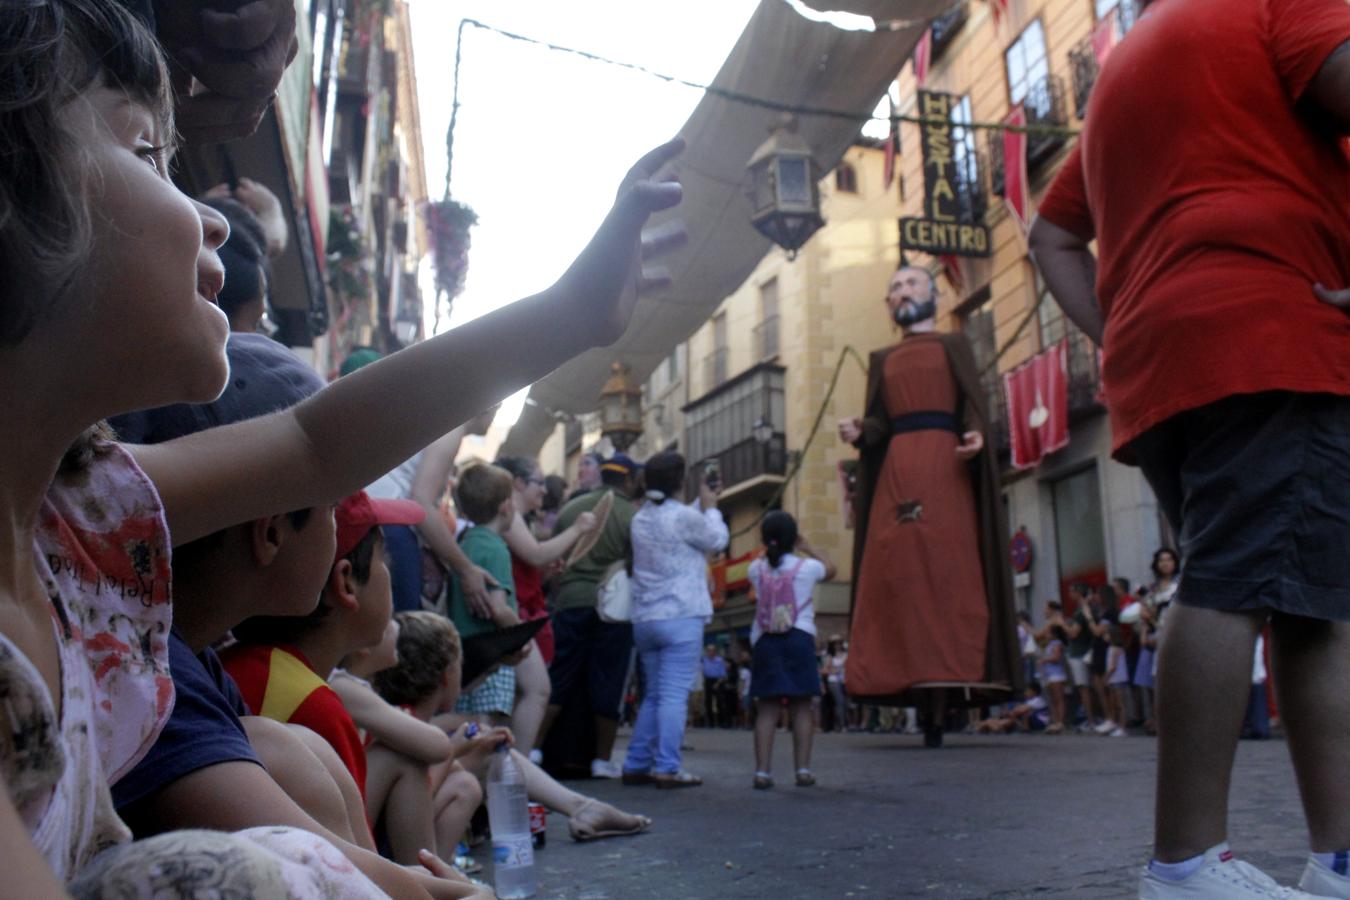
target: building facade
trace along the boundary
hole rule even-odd
[[[1080,126],[1101,49],[1122,36],[1134,20],[1133,7],[1123,0],[1012,0],[997,17],[990,2],[962,3],[935,23],[922,85],[911,60],[896,77],[899,114],[921,117],[919,88],[949,96],[950,169],[961,220],[988,228],[988,253],[982,257],[940,257],[903,244],[899,219],[927,216],[922,135],[915,121],[901,122],[895,180],[884,182],[885,151],[874,142],[861,141],[820,184],[825,225],[792,260],[775,248],[687,343],[683,450],[695,466],[717,459],[726,483],[723,506],[734,536],[729,556],[735,560],[758,546],[755,524],[766,509],[777,505],[794,513],[803,532],[840,565],[837,580],[820,589],[821,638],[846,629],[853,534],[845,498],[847,474],[857,452],[837,440],[836,422],[862,413],[867,354],[899,339],[882,303],[889,274],[902,259],[938,274],[940,329],[966,332],[984,372],[986,400],[995,422],[1010,534],[1024,532],[1033,550],[1025,571],[1017,576],[1018,604],[1038,618],[1045,600],[1065,598],[1069,583],[1123,576],[1135,583],[1146,578],[1151,553],[1168,538],[1156,501],[1139,471],[1111,460],[1109,426],[1101,404],[1097,349],[1061,315],[1030,261],[1022,228],[1006,209],[1002,130],[982,126],[1001,122],[1020,104],[1032,126],[1050,126],[1027,135],[1026,148],[1030,210],[1052,181]],[[1029,469],[1011,467],[1007,405],[1002,376],[1060,341],[1067,341],[1070,443]],[[712,630],[739,630],[749,622],[750,608],[732,569],[731,589]]]

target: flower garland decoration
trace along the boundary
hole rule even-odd
[[[426,222],[431,241],[432,258],[437,292],[451,302],[462,293],[468,266],[468,252],[470,245],[470,228],[478,222],[478,216],[468,205],[449,198],[427,203],[425,210]]]

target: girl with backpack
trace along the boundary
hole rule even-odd
[[[781,703],[787,701],[792,728],[796,786],[805,787],[816,784],[809,765],[814,726],[811,701],[822,692],[815,651],[816,631],[812,595],[815,584],[834,576],[836,566],[799,536],[795,519],[781,509],[767,514],[760,529],[766,555],[752,563],[747,574],[757,597],[756,613],[750,636],[753,649],[751,692],[756,701],[755,738],[756,770],[753,783],[755,789],[772,789],[772,746]]]

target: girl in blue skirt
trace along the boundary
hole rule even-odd
[[[798,535],[797,524],[791,515],[781,510],[767,514],[760,529],[766,555],[751,564],[748,575],[757,599],[756,614],[751,633],[753,652],[751,692],[757,703],[755,726],[756,770],[753,785],[756,789],[772,788],[772,744],[782,701],[787,700],[792,725],[796,785],[806,787],[816,784],[810,769],[810,756],[814,727],[812,701],[822,693],[816,657],[816,631],[812,595],[816,583],[834,577],[835,565],[809,545],[806,539]]]

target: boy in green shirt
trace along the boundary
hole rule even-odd
[[[498,586],[489,591],[490,616],[482,619],[469,607],[458,579],[452,581],[449,611],[451,619],[462,637],[467,638],[519,623],[509,549],[502,535],[514,520],[515,510],[512,497],[513,479],[509,472],[497,466],[479,464],[468,467],[460,476],[455,491],[457,511],[474,524],[460,539],[460,546],[470,561],[488,572]],[[493,726],[509,726],[515,695],[515,666],[530,652],[531,642],[519,653],[505,659],[502,666],[475,688],[462,694],[455,708],[459,714],[485,716]]]

